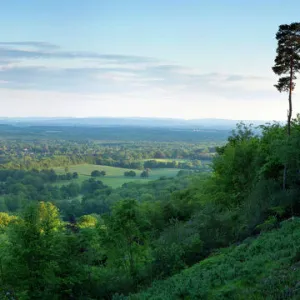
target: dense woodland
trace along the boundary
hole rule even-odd
[[[18,128],[18,132],[23,133],[24,138],[20,141],[14,130],[8,138],[4,133],[0,143],[0,167],[8,169],[22,169],[26,170],[35,169],[49,169],[53,167],[86,163],[118,167],[135,169],[154,168],[172,168],[195,169],[200,168],[214,156],[216,147],[224,142],[227,131],[222,132],[216,136],[216,140],[207,141],[205,135],[209,135],[210,131],[201,134],[195,133],[195,141],[188,143],[185,139],[186,132],[176,132],[176,138],[174,142],[162,141],[158,141],[164,137],[165,130],[161,129],[151,133],[153,137],[156,141],[151,142],[147,140],[149,134],[147,129],[138,129],[139,135],[137,140],[129,140],[131,129],[125,130],[123,139],[118,141],[109,141],[105,140],[108,136],[99,134],[95,139],[89,138],[81,133],[81,129],[66,128],[74,133],[74,139],[62,139],[58,138],[52,139],[50,134],[43,136],[35,136],[34,131],[39,129],[35,127],[31,127],[30,131],[26,128]],[[101,133],[103,129],[98,127],[98,132]],[[166,159],[169,161],[155,161],[158,160]],[[47,133],[49,128],[43,128]],[[146,160],[152,160],[152,162],[146,162]],[[118,127],[115,131],[120,131]]]
[[[281,25],[277,34],[278,48],[273,71],[280,77],[276,88],[281,92],[289,92],[289,109],[287,125],[272,123],[261,125],[258,129],[240,122],[224,142],[219,132],[209,140],[202,135],[202,145],[192,132],[169,132],[152,129],[138,130],[133,133],[133,129],[103,129],[105,134],[111,135],[110,143],[105,144],[95,137],[100,129],[93,128],[86,138],[92,141],[80,140],[74,128],[56,128],[62,141],[44,137],[44,128],[6,128],[2,144],[2,168],[0,172],[0,263],[0,299],[78,299],[82,300],[103,299],[125,300],[132,299],[300,299],[300,249],[300,115],[292,119],[292,93],[295,87],[296,74],[300,69],[300,23],[288,25]],[[203,153],[211,159],[211,172],[203,172],[197,167],[182,168],[174,178],[162,177],[158,180],[145,183],[129,182],[114,190],[100,180],[105,174],[100,172],[79,184],[71,181],[79,175],[75,173],[58,174],[51,168],[57,164],[64,165],[79,163],[71,157],[93,160],[123,162],[127,160],[134,162],[143,162],[142,169],[145,176],[149,168],[162,167],[163,159],[175,159],[200,160]],[[27,132],[26,143],[8,137],[9,130],[15,131],[15,138],[22,130]],[[134,177],[132,172],[126,171],[123,176]],[[142,142],[141,133],[150,143]],[[34,143],[31,139],[33,135],[38,137]],[[43,162],[46,158],[47,167]]]

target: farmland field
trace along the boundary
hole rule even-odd
[[[187,159],[178,159],[174,158],[176,159],[162,158],[147,158],[149,159],[145,159],[141,160],[142,162],[154,160],[158,162],[171,162],[175,161],[179,163],[179,162],[182,163],[188,162],[191,160]]]
[[[91,177],[90,175],[92,171],[97,170],[102,171],[102,170],[106,172],[106,176],[102,177],[96,177],[100,180],[105,184],[114,188],[120,187],[125,183],[133,181],[139,183],[143,183],[149,181],[158,179],[163,176],[170,177],[174,177],[178,173],[179,169],[174,168],[170,169],[165,168],[161,169],[154,169],[150,171],[148,178],[140,178],[141,170],[134,170],[138,176],[132,178],[123,176],[125,171],[130,171],[131,169],[120,168],[116,167],[98,165],[86,164],[81,164],[79,165],[69,166],[68,171],[72,173],[77,171],[79,178],[72,181],[80,183],[85,180]],[[58,167],[53,169],[59,174],[64,174],[65,170],[64,167]],[[62,181],[58,184],[62,185],[65,184],[65,181]]]

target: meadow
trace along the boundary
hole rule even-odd
[[[104,177],[96,177],[100,180],[105,184],[113,188],[116,188],[121,186],[125,183],[129,182],[144,183],[149,181],[156,180],[163,176],[168,177],[175,177],[180,169],[172,168],[154,169],[150,171],[148,178],[141,178],[140,175],[142,171],[140,170],[134,170],[138,176],[134,177],[125,177],[124,172],[132,170],[130,169],[107,166],[88,164],[80,164],[78,165],[68,166],[68,172],[78,172],[78,179],[73,179],[73,182],[81,183],[91,177],[91,172],[95,170],[104,171],[107,173]],[[53,169],[59,174],[65,174],[65,167],[58,167]],[[62,181],[57,184],[61,185],[65,184],[65,181]]]

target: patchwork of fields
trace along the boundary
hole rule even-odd
[[[165,168],[161,169],[154,169],[150,171],[148,178],[141,178],[140,175],[142,171],[140,170],[134,170],[138,176],[132,178],[130,177],[125,177],[124,174],[125,171],[130,171],[130,169],[121,168],[108,166],[97,165],[87,164],[81,164],[79,165],[69,166],[68,171],[72,173],[77,172],[79,176],[78,179],[75,179],[72,181],[80,183],[85,180],[91,177],[91,172],[95,170],[104,171],[106,172],[106,176],[102,177],[96,177],[100,180],[105,184],[114,188],[121,187],[124,183],[131,182],[142,183],[153,180],[156,180],[163,176],[172,177],[176,176],[180,169],[173,168],[169,169]],[[58,167],[53,169],[59,174],[65,174],[65,167]],[[63,185],[67,182],[61,181],[59,184]]]

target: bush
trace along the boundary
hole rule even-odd
[[[124,172],[124,176],[129,177],[135,177],[136,176],[136,172],[132,170],[130,171],[128,171]]]
[[[99,177],[107,175],[106,174],[106,172],[102,170],[103,171],[95,170],[91,172],[91,176],[94,177]]]

